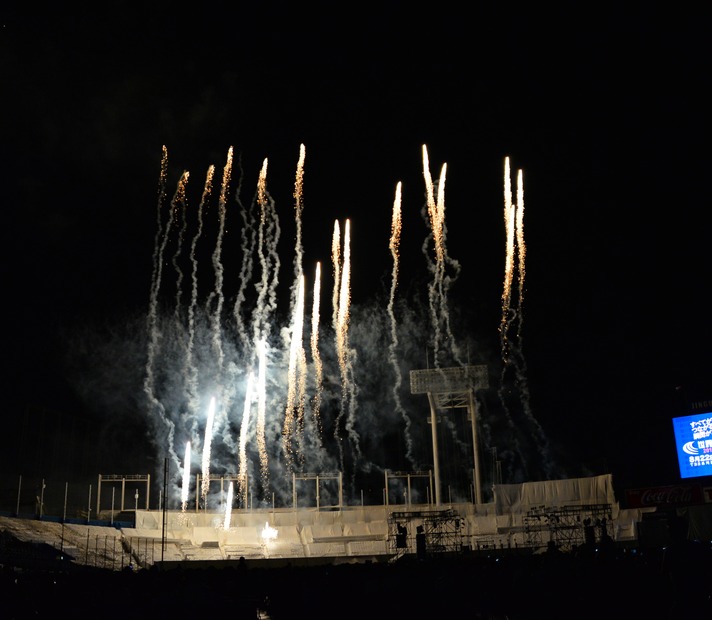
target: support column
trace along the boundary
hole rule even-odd
[[[474,478],[475,492],[474,500],[476,505],[482,504],[480,465],[477,426],[477,403],[471,390],[468,395],[468,410],[471,420],[472,429],[473,447]]]
[[[432,395],[429,391],[428,396],[431,412],[431,418],[430,416],[433,451],[433,464],[435,488],[435,497],[434,506],[441,506],[440,470],[439,465],[439,457],[437,435],[437,412],[434,400]]]

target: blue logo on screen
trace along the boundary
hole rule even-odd
[[[699,451],[697,447],[695,447],[695,442],[688,442],[684,444],[682,448],[685,453],[691,455],[696,455],[700,452]]]

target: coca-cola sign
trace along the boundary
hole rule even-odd
[[[630,489],[626,491],[626,495],[628,507],[633,508],[639,508],[661,506],[676,506],[703,503],[703,497],[701,485],[670,485],[668,486],[647,487],[636,489]]]

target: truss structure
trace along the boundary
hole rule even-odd
[[[605,538],[611,538],[612,530],[612,504],[592,504],[576,506],[552,507],[539,506],[531,509],[524,517],[525,545],[531,547],[541,547],[551,544],[563,551],[569,551],[586,543],[602,542]]]
[[[418,370],[410,371],[411,394],[427,394],[431,396],[437,409],[466,408],[470,405],[469,397],[471,393],[489,387],[487,365],[473,365],[460,367]]]
[[[467,410],[467,417],[471,424],[472,431],[474,502],[480,504],[482,499],[477,427],[477,420],[475,392],[489,387],[487,366],[483,365],[474,366],[467,365],[458,367],[417,370],[410,371],[411,394],[427,394],[430,406],[430,421],[433,447],[433,462],[435,493],[435,505],[439,507],[442,503],[437,428],[440,410],[463,408]]]
[[[405,555],[417,553],[434,554],[448,552],[460,552],[463,548],[462,530],[464,523],[456,511],[452,509],[444,510],[408,511],[391,512],[388,521],[388,551],[396,559]]]

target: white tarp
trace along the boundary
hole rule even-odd
[[[552,507],[575,506],[616,503],[612,482],[611,473],[592,477],[532,482],[517,484],[498,485],[494,487],[495,510],[497,515],[514,514],[523,514],[536,507]]]

